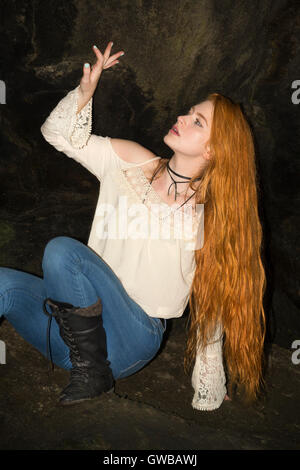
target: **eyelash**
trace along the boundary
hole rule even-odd
[[[199,122],[201,128],[202,127],[203,127],[200,121],[198,120],[200,119],[196,119],[195,124],[198,124]]]
[[[198,127],[203,127],[199,119],[198,118],[194,121],[197,126],[199,122],[200,126]],[[191,114],[191,113],[190,109],[187,113],[187,114]]]

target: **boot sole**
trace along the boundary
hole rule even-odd
[[[103,394],[104,393],[109,394],[113,394],[114,392],[114,387],[112,387],[112,388],[105,392],[102,392],[98,395],[93,397],[89,397],[76,400],[71,400],[73,401],[67,400],[59,401],[58,404],[60,406],[70,406],[74,404],[74,405],[85,401],[92,400],[95,398],[97,398]]]

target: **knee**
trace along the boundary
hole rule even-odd
[[[42,263],[42,268],[44,272],[48,269],[58,268],[59,270],[66,262],[66,260],[70,258],[70,254],[74,256],[74,245],[77,241],[69,237],[63,236],[59,236],[50,240],[47,244],[45,248]]]

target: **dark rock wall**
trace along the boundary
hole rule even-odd
[[[162,137],[179,114],[191,105],[204,99],[207,93],[217,91],[242,104],[253,128],[256,141],[260,199],[260,210],[265,236],[265,259],[268,278],[267,307],[270,340],[289,348],[293,340],[300,338],[299,294],[299,250],[297,244],[297,223],[299,218],[296,206],[299,183],[297,176],[299,146],[300,104],[292,103],[292,82],[300,78],[300,2],[295,0],[195,0],[46,0],[1,0],[0,59],[0,79],[6,83],[6,104],[1,106],[1,142],[0,167],[2,208],[8,208],[12,202],[25,210],[39,195],[58,190],[89,194],[96,204],[98,186],[94,177],[76,163],[57,152],[44,141],[40,133],[40,126],[59,100],[79,83],[84,61],[95,61],[91,46],[95,43],[102,51],[110,39],[114,41],[114,52],[124,48],[125,54],[120,64],[104,73],[94,99],[93,133],[136,140],[160,155],[171,156],[170,150],[162,143]],[[12,233],[6,222],[2,220],[0,237],[3,250],[7,233]],[[76,230],[69,235],[76,237]]]

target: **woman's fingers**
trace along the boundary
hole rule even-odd
[[[116,53],[110,57],[108,59],[105,64],[105,65],[112,64],[110,63],[116,60],[118,60],[118,58],[124,55],[124,51],[118,51],[120,52]]]
[[[108,60],[111,53],[111,50],[113,46],[113,42],[109,42],[107,46],[103,55],[104,62],[104,66],[106,64],[107,60]]]
[[[107,69],[119,63],[118,58],[124,55],[124,51],[120,51],[110,56],[111,51],[113,44],[112,42],[109,42],[103,55],[100,50],[94,44],[93,49],[97,60],[95,64],[92,65],[88,63],[84,64],[83,69],[83,76],[81,81],[84,88],[88,88],[90,83],[93,84],[99,80],[102,70]]]
[[[83,78],[82,76],[83,81],[88,81],[89,79],[90,73],[90,69],[91,71],[90,65],[89,63],[85,63],[83,67]]]
[[[105,70],[119,63],[119,62],[120,61],[117,60],[113,61],[114,62],[108,64],[108,62],[103,68],[104,70],[105,68]]]
[[[122,51],[120,51],[110,57],[107,61],[103,68],[106,69],[107,69],[113,65],[117,64],[119,63],[118,59],[123,55],[124,55],[124,52]]]
[[[97,63],[94,65],[98,66],[99,65],[99,63],[102,68],[110,68],[107,66],[111,66],[113,62],[116,63],[115,61],[121,56],[124,55],[124,51],[120,51],[110,56],[113,44],[113,42],[109,42],[108,46],[107,46],[103,55],[101,53],[99,49],[95,46],[93,46],[93,49],[97,58]]]
[[[104,60],[104,58],[102,54],[95,44],[93,47],[93,50],[96,56],[97,60],[98,61],[102,64]]]

